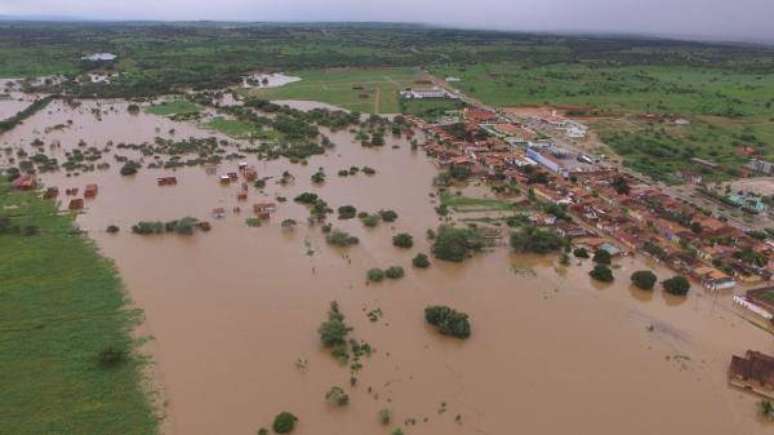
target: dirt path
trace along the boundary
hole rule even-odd
[[[379,109],[380,109],[381,95],[381,88],[377,86],[375,89],[374,106],[374,113],[377,114],[381,113]]]

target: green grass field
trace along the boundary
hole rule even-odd
[[[452,194],[452,193],[445,191],[440,194],[441,204],[446,206],[457,212],[504,211],[508,211],[513,210],[514,206],[511,202],[497,199],[485,198],[475,198]]]
[[[302,80],[278,88],[256,89],[249,91],[251,95],[273,100],[291,99],[319,101],[362,113],[397,113],[399,109],[398,94],[401,89],[415,86],[415,80],[422,78],[418,68],[373,68],[353,69],[313,70],[289,72],[290,75],[299,76]]]
[[[233,119],[228,119],[221,117],[216,117],[205,124],[205,127],[216,130],[233,138],[238,139],[263,139],[268,140],[277,139],[278,135],[276,131],[270,130],[259,129],[254,125],[244,121]]]
[[[162,116],[185,115],[198,113],[200,110],[199,106],[189,101],[180,99],[176,99],[167,101],[146,108],[146,112],[157,115]]]
[[[432,123],[447,113],[445,112],[461,110],[464,106],[462,102],[444,99],[400,99],[400,109],[401,113],[411,114]]]
[[[7,182],[0,185],[0,216],[9,217],[11,224],[22,227],[35,226],[40,229],[38,235],[0,234],[0,346],[0,420],[3,433],[24,434],[145,434],[158,432],[158,425],[142,370],[147,361],[134,353],[123,364],[107,369],[98,365],[98,354],[107,346],[122,349],[133,349],[137,343],[131,335],[140,313],[128,309],[120,279],[110,262],[98,254],[95,245],[72,231],[72,219],[57,214],[53,203],[39,199],[32,193],[9,193]]]

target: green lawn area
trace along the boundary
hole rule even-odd
[[[464,107],[464,103],[456,100],[440,99],[400,99],[400,112],[413,115],[428,121],[432,122],[443,116],[446,112],[451,111],[460,110]]]
[[[308,100],[323,102],[350,110],[366,113],[399,113],[398,93],[402,89],[415,86],[415,80],[421,78],[421,72],[416,68],[371,68],[353,69],[306,70],[291,72],[287,74],[302,77],[301,81],[275,88],[249,90],[252,95],[267,99],[281,100],[285,99]]]
[[[211,128],[236,139],[258,139],[271,140],[275,139],[279,136],[275,131],[260,129],[248,122],[234,119],[227,119],[223,117],[216,117],[204,125],[208,128]]]
[[[446,206],[457,212],[492,211],[508,211],[513,210],[514,206],[511,202],[503,200],[487,198],[474,198],[453,194],[447,191],[445,191],[440,194],[441,204]]]
[[[161,116],[167,116],[193,114],[198,113],[200,110],[199,106],[189,101],[180,99],[175,99],[173,100],[167,101],[146,108],[146,112],[149,113]]]
[[[53,202],[40,200],[34,194],[9,192],[8,184],[3,181],[0,185],[0,216],[10,219],[10,225],[26,228],[33,225],[39,229],[37,235],[3,231],[0,235],[0,358],[0,422],[1,432],[17,434],[150,434],[158,432],[158,424],[151,402],[151,397],[142,370],[148,360],[132,352],[124,362],[110,368],[98,365],[98,354],[108,346],[118,349],[133,350],[138,343],[131,335],[141,313],[129,309],[120,278],[110,262],[98,254],[95,245],[87,239],[72,232],[72,218],[57,214]]]

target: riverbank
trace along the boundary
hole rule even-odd
[[[94,243],[74,232],[71,217],[57,213],[55,203],[40,199],[33,193],[12,192],[4,181],[0,187],[0,300],[0,382],[3,386],[0,395],[0,418],[3,428],[17,434],[63,433],[158,433],[158,425],[143,370],[150,361],[133,351],[139,343],[131,334],[142,313],[130,308],[119,277],[111,262],[100,256]],[[109,347],[116,352],[107,353]]]

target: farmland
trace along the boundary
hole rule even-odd
[[[0,185],[0,209],[5,220],[0,235],[0,278],[3,303],[0,307],[0,328],[3,338],[0,342],[0,362],[3,388],[0,396],[3,406],[0,415],[2,426],[18,434],[63,433],[155,433],[157,422],[145,391],[146,381],[140,373],[147,362],[133,350],[138,343],[130,336],[139,314],[127,307],[121,281],[111,263],[99,256],[95,245],[74,232],[71,218],[57,214],[55,205],[32,194],[10,192],[8,183]],[[108,347],[126,355],[110,367],[102,367],[102,356]]]

